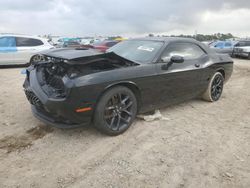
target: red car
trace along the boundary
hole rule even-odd
[[[93,49],[98,49],[96,50],[103,52],[107,52],[105,51],[119,42],[121,41],[101,41],[103,42],[94,43],[92,46]]]

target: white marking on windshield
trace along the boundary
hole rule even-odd
[[[154,51],[154,48],[147,47],[143,46],[140,46],[136,49],[140,50],[149,51],[150,52]]]

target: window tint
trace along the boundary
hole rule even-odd
[[[16,37],[16,41],[17,47],[23,47],[36,46],[43,45],[43,42],[41,40],[29,38],[21,37]]]
[[[200,48],[200,47],[195,44],[189,43],[173,43],[175,44],[170,44],[167,48],[167,49],[162,56],[162,58],[170,58],[175,55],[181,56],[188,60],[189,59],[195,59],[199,58],[203,55],[206,53]]]
[[[231,47],[232,45],[232,43],[228,42],[226,42],[225,45],[225,47]]]
[[[242,47],[246,46],[250,46],[250,41],[239,41],[241,42],[237,43],[238,44],[234,46],[237,46]]]
[[[69,41],[64,44],[68,45],[79,45],[79,43],[75,41]]]
[[[16,42],[14,37],[1,37],[0,40],[0,47],[16,47]]]
[[[223,42],[218,42],[215,46],[215,47],[220,48],[222,48],[224,46]]]
[[[108,42],[106,45],[109,47],[111,47],[115,45],[116,44],[118,43],[116,42]]]

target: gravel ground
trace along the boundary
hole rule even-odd
[[[215,103],[208,103],[198,99],[160,110],[165,119],[152,122],[137,120],[125,134],[115,137],[109,137],[101,134],[91,127],[87,127],[71,130],[63,130],[47,127],[41,122],[32,116],[30,106],[25,98],[22,88],[24,77],[20,68],[0,69],[0,129],[0,187],[46,187],[94,187],[98,188],[103,187],[188,187],[192,188],[207,187],[241,187],[250,188],[250,61],[244,60],[235,60],[235,69],[232,77],[225,87],[221,100]]]

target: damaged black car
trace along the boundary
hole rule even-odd
[[[93,124],[98,130],[109,135],[119,135],[129,128],[138,113],[144,113],[159,108],[182,102],[193,98],[200,97],[208,101],[213,102],[219,100],[222,94],[224,84],[231,76],[233,69],[233,61],[228,55],[218,54],[201,43],[193,39],[150,37],[149,38],[135,39],[124,41],[109,49],[106,53],[102,53],[89,49],[53,49],[38,55],[39,62],[33,62],[26,70],[27,76],[23,86],[27,98],[31,104],[33,114],[39,119],[47,124],[62,128],[70,128],[82,126],[88,124]]]

